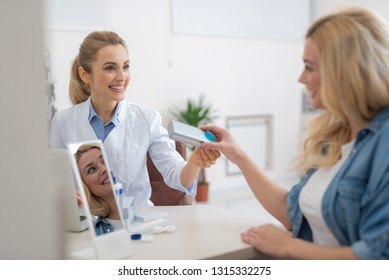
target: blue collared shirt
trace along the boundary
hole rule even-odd
[[[104,218],[100,216],[98,216],[97,219],[93,222],[96,234],[97,235],[103,235],[101,234],[109,233],[114,231],[113,226]]]
[[[112,130],[113,128],[118,126],[119,125],[119,121],[118,117],[120,112],[121,102],[118,102],[118,104],[116,107],[115,112],[111,120],[106,124],[104,124],[103,120],[96,114],[91,101],[90,105],[90,109],[88,121],[89,121],[97,137],[103,142],[104,142],[106,138]]]
[[[389,106],[380,111],[370,124],[358,133],[355,142],[352,152],[333,179],[323,197],[321,208],[323,217],[329,228],[342,246],[351,246],[353,253],[361,259],[389,259]],[[301,190],[315,170],[313,169],[303,176],[300,182],[292,188],[287,197],[287,206],[289,218],[292,223],[293,236],[312,242],[312,235],[310,227],[300,210],[298,200]]]

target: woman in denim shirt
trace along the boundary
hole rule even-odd
[[[299,259],[389,259],[389,36],[386,25],[378,16],[364,9],[353,8],[323,17],[315,21],[307,31],[303,58],[305,67],[299,79],[305,86],[313,108],[323,110],[310,124],[308,136],[304,143],[303,150],[298,160],[297,169],[302,173],[301,182],[288,191],[269,180],[238,145],[227,130],[214,126],[204,126],[203,129],[215,133],[220,142],[203,144],[204,148],[218,148],[226,157],[240,168],[254,194],[261,204],[290,231],[292,235],[270,224],[253,228],[242,234],[242,240],[263,252],[278,258]]]

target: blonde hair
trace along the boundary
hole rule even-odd
[[[84,190],[89,206],[92,215],[106,217],[109,215],[110,211],[107,203],[102,199],[98,197],[91,193],[87,185],[83,181],[83,186]],[[101,150],[100,146],[97,144],[84,144],[79,147],[75,155],[77,163],[81,157],[82,155],[92,149],[97,149]]]
[[[361,8],[351,8],[320,18],[313,23],[306,33],[306,39],[311,39],[317,49],[319,59],[321,84],[320,93],[325,110],[310,122],[307,138],[304,143],[302,153],[299,157],[297,169],[302,173],[316,167],[327,167],[333,165],[341,158],[341,146],[350,140],[351,130],[348,119],[352,119],[359,122],[370,122],[379,110],[389,105],[389,35],[386,24],[382,19],[372,12]]]
[[[72,104],[77,104],[83,102],[88,99],[91,93],[90,86],[83,82],[78,72],[79,67],[82,66],[87,73],[91,73],[92,69],[92,64],[97,58],[97,52],[102,48],[106,46],[112,46],[121,45],[127,49],[125,41],[114,32],[108,31],[96,31],[91,33],[85,38],[80,47],[79,53],[72,62],[71,70],[71,74],[69,86],[69,96]]]

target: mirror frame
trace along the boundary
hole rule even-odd
[[[94,245],[98,259],[121,259],[132,255],[133,252],[131,242],[130,235],[126,229],[124,219],[123,221],[122,209],[119,207],[117,199],[115,199],[117,208],[119,209],[120,220],[122,224],[122,229],[118,229],[108,233],[97,236],[93,221],[94,217],[91,213],[89,204],[86,195],[77,161],[76,162],[75,154],[80,146],[88,144],[95,144],[99,145],[111,184],[113,195],[116,197],[112,175],[108,162],[108,158],[101,140],[92,140],[90,141],[86,141],[74,143],[70,143],[68,146],[68,150],[70,154],[72,167],[77,186],[80,191],[80,193],[83,205],[87,218]]]

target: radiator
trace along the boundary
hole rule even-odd
[[[273,120],[272,115],[254,115],[252,116],[235,116],[226,118],[226,126],[236,141],[242,148],[261,169],[266,170],[270,170],[272,167],[272,130]],[[241,174],[239,168],[234,164],[227,160],[226,163],[226,175],[232,175]]]

